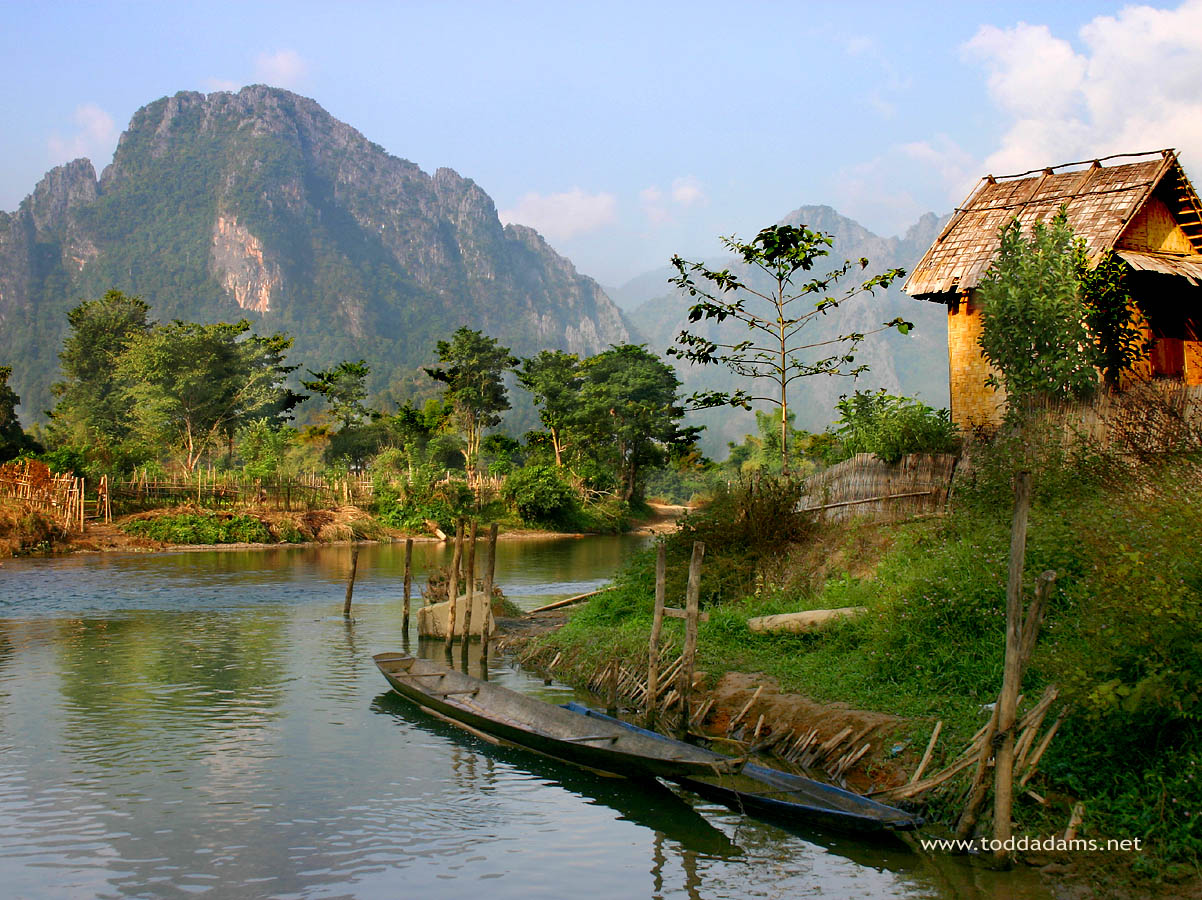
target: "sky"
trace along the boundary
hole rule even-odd
[[[7,88],[0,96],[0,210],[13,211],[50,167],[86,155],[101,171],[136,109],[182,89],[210,92],[264,82],[308,96],[390,152],[431,172],[444,165],[477,182],[495,201],[503,221],[532,225],[585,273],[612,287],[668,262],[673,253],[699,259],[717,254],[721,234],[748,237],[801,205],[828,204],[882,236],[900,234],[925,212],[948,213],[984,173],[1007,174],[1109,154],[1177,147],[1188,172],[1202,173],[1202,0],[1173,3],[1045,2],[707,2],[325,2],[167,4],[0,1],[0,56],[5,62]]]

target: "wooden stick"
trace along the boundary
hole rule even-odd
[[[934,728],[923,756],[909,783],[912,784],[920,780],[922,775],[931,759],[938,738],[944,724],[939,719]]]
[[[1014,770],[1017,772],[1022,770],[1027,755],[1038,731],[1042,724],[1048,710],[1058,695],[1058,691],[1054,685],[1049,685],[1039,703],[1023,717],[1018,726],[1021,733],[1015,749],[1015,761]]]
[[[1064,835],[1064,841],[1073,841],[1076,837],[1079,828],[1083,821],[1085,807],[1083,801],[1078,801],[1072,809],[1069,822]]]
[[[531,614],[553,610],[571,605],[596,596],[606,591],[614,589],[612,585],[601,588],[565,599],[552,602],[531,610],[527,614]]]
[[[456,524],[456,530],[452,561],[448,579],[448,604],[447,627],[445,639],[445,652],[450,655],[455,635],[456,615],[458,603],[458,583],[462,549],[464,526],[461,519]]]
[[[410,538],[406,540],[404,563],[403,602],[403,632],[407,635],[409,630],[411,606],[412,564],[413,540]]]
[[[995,753],[994,814],[994,845],[1003,845],[1012,835],[1013,771],[1015,743],[1014,728],[1018,696],[1022,680],[1024,634],[1022,588],[1027,529],[1031,498],[1031,476],[1029,472],[1020,472],[1016,479],[1015,504],[1011,535],[1010,560],[1007,587],[1005,656],[1002,690],[998,702],[998,732],[1001,742]],[[994,853],[998,859],[1009,857],[1010,850],[1000,849]]]
[[[478,531],[478,521],[473,518],[471,522],[470,535],[468,541],[466,567],[466,590],[467,602],[464,617],[463,636],[465,651],[470,642],[471,634],[470,630],[475,594],[475,560]]]
[[[752,740],[753,742],[758,741],[764,722],[764,715],[760,714],[757,720],[753,733]]]
[[[947,781],[974,763],[974,757],[966,756],[940,772],[923,780],[900,787],[873,792],[873,795],[882,795],[897,799],[912,797],[925,792]]]
[[[728,725],[728,734],[743,717],[748,712],[759,697],[763,690],[763,685],[758,685],[752,696],[733,719],[731,719]]]
[[[705,543],[696,540],[693,545],[686,594],[686,610],[687,614],[683,657],[684,661],[679,677],[679,692],[681,696],[682,722],[682,730],[687,733],[688,724],[690,720],[690,702],[692,689],[697,639],[699,607],[699,597],[701,570],[705,551]]]
[[[350,619],[351,615],[352,596],[356,574],[359,550],[356,548],[352,550],[351,567],[346,587],[343,612],[344,618]]]
[[[658,686],[659,644],[663,621],[663,613],[665,601],[666,555],[665,546],[662,541],[657,545],[654,607],[652,627],[649,642],[649,657],[645,712],[648,729],[654,729]]]
[[[495,581],[496,551],[498,532],[498,524],[494,522],[490,525],[488,542],[489,550],[489,559],[484,582],[485,616],[481,628],[482,664],[486,663],[492,622],[492,604]]]
[[[1020,780],[1020,787],[1025,787],[1027,783],[1034,775],[1039,762],[1066,715],[1067,709],[1062,708],[1056,720],[1040,742],[1029,762],[1025,773]]]

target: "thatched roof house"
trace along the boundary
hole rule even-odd
[[[908,278],[904,290],[916,297],[948,305],[952,416],[961,427],[996,424],[1004,408],[1005,395],[984,385],[989,369],[977,342],[982,328],[975,291],[998,250],[1000,229],[1016,215],[1024,226],[1053,217],[1063,205],[1074,233],[1085,241],[1092,259],[1111,249],[1130,267],[1129,287],[1156,343],[1137,376],[1180,379],[1189,384],[1202,384],[1202,205],[1172,149],[1152,153],[1121,155],[1002,177],[985,176],[958,210]]]

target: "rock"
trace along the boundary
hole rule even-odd
[[[448,615],[450,605],[448,601],[419,608],[417,618],[419,636],[445,639]],[[491,609],[487,607],[483,594],[478,592],[474,596],[470,628],[470,636],[479,638],[482,633],[482,627],[487,609],[490,635],[496,633],[496,625]],[[463,623],[467,608],[467,594],[460,596],[456,616],[455,628],[457,637],[462,635]]]

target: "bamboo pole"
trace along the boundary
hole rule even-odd
[[[448,601],[447,624],[445,640],[445,653],[451,654],[455,634],[456,614],[458,603],[458,583],[463,541],[464,524],[462,520],[457,520],[455,531],[455,540],[451,567],[448,579]]]
[[[1013,771],[1015,741],[1014,730],[1018,695],[1021,685],[1023,658],[1023,620],[1022,581],[1025,559],[1026,539],[1031,497],[1031,476],[1029,472],[1020,472],[1016,479],[1015,504],[1011,535],[1010,560],[1007,586],[1005,658],[1002,689],[998,702],[998,732],[1000,743],[995,752],[994,817],[994,839],[1004,844],[1012,835]],[[1000,849],[994,852],[997,859],[1008,858],[1010,850]]]
[[[350,619],[351,613],[352,596],[356,574],[359,550],[356,548],[352,550],[351,567],[346,587],[343,612],[344,618]]]
[[[662,541],[657,545],[654,610],[649,646],[649,660],[646,702],[646,719],[648,728],[654,729],[657,705],[659,654],[659,644],[663,621],[663,614],[665,602],[666,566],[666,551],[665,546]]]
[[[684,652],[684,662],[679,675],[678,690],[681,698],[682,722],[681,729],[687,734],[690,718],[690,699],[692,691],[698,627],[700,578],[705,549],[705,543],[698,541],[693,544],[686,595],[686,622]]]
[[[407,637],[409,629],[411,606],[412,566],[413,540],[409,537],[406,541],[404,561],[403,604],[403,632]]]
[[[940,719],[936,724],[932,732],[929,742],[922,758],[909,783],[912,784],[918,782],[930,760],[938,738],[942,728],[943,724]]]
[[[475,561],[478,532],[478,521],[473,517],[470,528],[470,536],[468,540],[466,566],[466,590],[467,602],[464,617],[463,635],[464,645],[464,658],[466,659],[467,648],[470,641],[471,631],[470,631],[475,592]]]
[[[498,526],[495,522],[490,525],[488,542],[489,550],[489,560],[487,565],[484,585],[485,609],[485,617],[481,627],[482,665],[486,665],[490,635],[492,601],[495,577],[496,551],[498,532]]]

